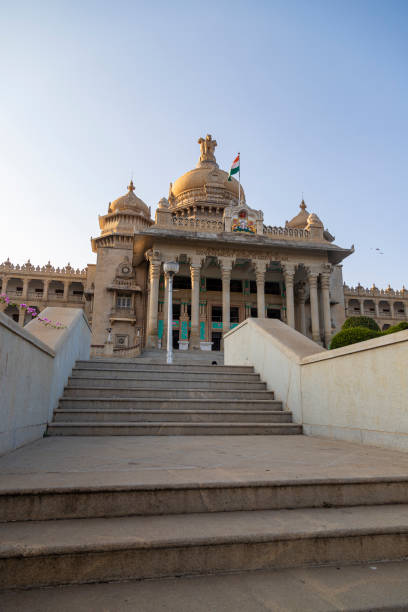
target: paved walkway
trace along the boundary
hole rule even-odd
[[[186,436],[118,437],[58,437],[44,438],[0,458],[0,490],[31,489],[48,487],[151,484],[257,481],[288,481],[311,480],[408,477],[408,453],[385,450],[373,447],[315,437],[299,436]]]

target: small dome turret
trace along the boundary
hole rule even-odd
[[[150,219],[150,211],[148,206],[138,197],[134,194],[135,188],[132,180],[128,186],[128,193],[120,197],[113,201],[110,205],[110,212],[123,212],[127,211],[134,212],[138,212],[144,215],[145,217]]]

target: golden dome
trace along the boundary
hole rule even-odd
[[[177,179],[172,186],[172,193],[176,198],[184,192],[190,190],[203,188],[206,185],[223,188],[237,198],[239,194],[239,184],[237,180],[233,178],[228,182],[228,173],[222,170],[215,163],[208,166],[204,165],[189,171]],[[244,202],[245,198],[244,191],[241,184],[241,198]]]
[[[128,193],[118,198],[110,204],[110,212],[123,212],[127,211],[134,212],[139,212],[143,213],[146,217],[150,218],[150,212],[149,208],[141,199],[137,197],[134,193],[135,188],[132,179],[128,187]]]

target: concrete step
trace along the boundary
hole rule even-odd
[[[185,372],[186,370],[190,373],[211,373],[215,371],[219,373],[254,373],[253,366],[228,366],[202,365],[189,363],[187,359],[185,364],[176,363],[169,365],[164,363],[154,364],[132,361],[120,360],[114,361],[96,360],[92,360],[76,362],[76,368],[85,369],[123,370],[134,371],[142,370],[160,372],[158,371],[173,372]]]
[[[166,481],[140,484],[137,477],[134,483],[95,484],[92,473],[88,480],[79,484],[49,484],[17,486],[0,489],[0,522],[29,521],[40,521],[52,519],[102,518],[137,515],[143,516],[216,512],[226,512],[315,508],[319,508],[408,504],[408,478],[388,477],[341,478],[281,480],[260,481],[246,480],[235,481],[172,482]]]
[[[137,379],[126,377],[118,378],[120,377],[111,378],[99,376],[97,377],[70,377],[68,381],[68,387],[83,388],[94,386],[114,389],[123,388],[143,389],[147,387],[150,389],[168,389],[170,381],[173,388],[184,389],[203,389],[203,387],[213,390],[237,390],[260,391],[266,391],[266,383],[262,382],[255,382],[241,381],[240,377],[235,381],[231,382],[230,377],[227,381],[208,380],[204,377],[199,378],[197,374],[194,378],[190,377],[186,379],[177,374],[172,377],[149,380],[144,377]]]
[[[226,421],[217,423],[208,422],[192,423],[177,422],[173,423],[165,422],[146,422],[142,423],[128,422],[111,422],[97,423],[71,422],[67,423],[53,422],[48,425],[46,436],[53,436],[59,435],[72,436],[151,436],[218,435],[293,435],[302,433],[302,426],[291,423],[279,423],[257,422],[239,423]]]
[[[361,506],[342,508],[314,508],[290,510],[169,515],[161,516],[4,523],[0,527],[0,588],[6,588],[150,578],[315,565],[345,564],[400,560],[408,557],[408,506],[399,504],[384,506]]]
[[[357,612],[402,612],[408,610],[408,590],[407,585],[408,561],[369,563],[348,566],[344,565],[281,569],[187,577],[75,585],[2,591],[2,612],[29,612],[70,612],[74,610],[84,612],[159,612],[268,612],[276,611],[295,612],[338,612],[344,610]]]
[[[117,369],[111,370],[104,368],[99,369],[93,367],[91,368],[74,368],[72,371],[72,379],[87,378],[113,380],[126,379],[138,381],[157,381],[171,381],[175,380],[194,381],[241,383],[249,383],[260,382],[259,375],[254,373],[230,372],[226,373],[215,367],[209,371],[192,371],[185,369],[181,371],[161,370],[155,371],[141,368],[135,369]]]
[[[54,413],[54,422],[80,422],[93,423],[108,422],[112,423],[129,422],[160,422],[221,423],[225,422],[242,423],[287,423],[292,421],[292,413],[287,411],[250,411],[196,410],[175,410],[171,411],[155,410],[76,410],[57,409]]]
[[[97,398],[87,397],[61,397],[59,404],[60,409],[108,409],[112,410],[137,409],[170,410],[178,409],[183,410],[244,410],[248,411],[257,410],[282,410],[282,401],[270,399],[265,400],[257,399],[252,400],[236,399],[231,400],[227,399],[156,399],[149,397],[125,398],[117,397],[101,397]]]
[[[131,388],[125,386],[113,388],[94,385],[86,387],[67,386],[64,391],[64,398],[73,398],[77,397],[86,398],[115,398],[120,397],[136,399],[140,398],[165,399],[209,399],[251,400],[255,399],[264,400],[270,400],[274,399],[274,393],[263,390],[258,391],[250,390],[239,390],[235,389],[225,390],[212,390],[210,385],[203,385],[200,389],[178,388],[177,385],[170,386],[166,389],[152,389],[146,385],[144,388]]]

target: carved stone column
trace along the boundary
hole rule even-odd
[[[161,340],[161,348],[165,350],[167,349],[167,339],[168,317],[168,296],[169,292],[168,285],[168,275],[164,273],[164,292],[163,315],[163,332]]]
[[[258,318],[265,318],[265,283],[266,261],[255,261],[256,284],[257,286],[257,314]]]
[[[19,316],[18,323],[20,326],[24,326],[25,316],[26,312],[25,309],[21,308],[19,308]]]
[[[27,299],[28,295],[28,290],[29,280],[28,278],[24,278],[23,281],[22,300],[24,303]]]
[[[64,302],[68,302],[68,297],[69,291],[70,281],[66,280],[64,282],[64,287],[63,300]]]
[[[364,300],[362,299],[359,300],[360,306],[360,315],[364,316]]]
[[[324,331],[325,343],[325,347],[328,348],[329,346],[332,334],[331,321],[330,298],[330,270],[326,268],[324,272],[321,273],[321,281],[322,295],[323,309]]]
[[[378,319],[380,317],[379,306],[379,305],[378,301],[374,300],[375,310],[375,315]]]
[[[315,342],[320,344],[321,342],[320,336],[319,319],[318,302],[317,287],[318,273],[312,269],[308,269],[308,279],[310,291],[310,306],[311,310],[312,332],[312,337]]]
[[[223,334],[226,334],[230,329],[230,284],[232,265],[232,260],[228,258],[223,258],[220,262],[221,267],[222,283],[222,292],[223,324]],[[222,349],[223,347],[223,340],[222,342]]]
[[[148,259],[150,263],[149,268],[149,276],[150,288],[148,308],[147,327],[147,348],[156,348],[158,340],[157,322],[158,318],[158,304],[159,284],[161,264],[161,260],[159,260],[152,257]]]
[[[300,332],[304,335],[306,335],[306,326],[305,303],[305,290],[303,282],[299,287],[298,292],[299,315],[300,327]]]
[[[2,288],[1,292],[4,294],[7,294],[7,289],[9,278],[10,277],[4,276],[2,280]]]
[[[47,301],[48,299],[48,293],[49,289],[50,279],[45,279],[43,282],[43,290],[42,299],[43,301]]]
[[[287,321],[287,325],[295,329],[295,321],[294,298],[294,286],[295,266],[292,264],[284,264],[282,267],[284,276],[286,292],[286,305]]]
[[[190,265],[191,281],[191,328],[189,348],[195,350],[200,349],[200,332],[199,327],[200,307],[200,303],[199,299],[200,295],[200,283],[201,261],[195,261],[193,260]]]

